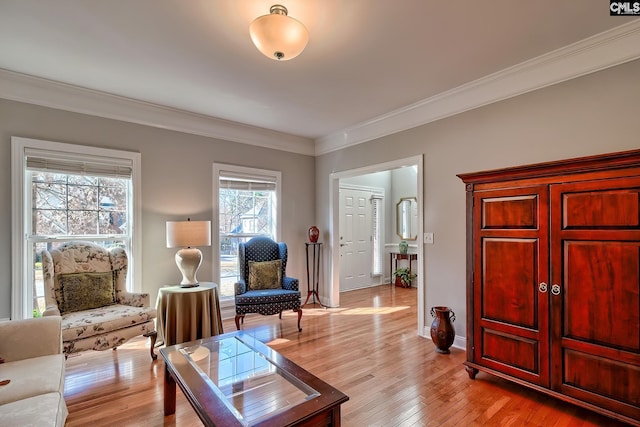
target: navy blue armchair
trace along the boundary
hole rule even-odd
[[[244,320],[245,313],[257,313],[263,315],[272,315],[278,313],[282,319],[282,311],[290,309],[298,313],[298,331],[302,330],[300,324],[302,315],[301,298],[298,279],[286,276],[287,252],[287,245],[282,242],[278,243],[267,237],[255,237],[244,243],[239,243],[239,259],[240,279],[235,285],[235,300],[236,312],[235,321],[237,329],[240,330],[240,325]]]

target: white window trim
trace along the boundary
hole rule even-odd
[[[141,250],[141,203],[140,199],[141,171],[141,157],[140,153],[56,142],[18,137],[11,137],[12,196],[12,280],[11,319],[15,320],[32,317],[29,306],[33,298],[32,286],[26,286],[25,279],[29,274],[30,267],[26,264],[28,245],[25,244],[26,236],[24,225],[26,215],[25,208],[25,198],[30,195],[26,193],[25,182],[25,149],[43,149],[74,154],[120,158],[129,160],[134,164],[131,178],[133,191],[131,227],[131,252],[130,257],[136,261],[130,264],[128,273],[133,292],[142,292]]]
[[[281,188],[281,172],[278,171],[252,168],[221,163],[213,163],[212,191],[213,213],[211,221],[213,233],[212,234],[212,270],[213,280],[220,283],[220,254],[219,197],[219,179],[221,172],[230,172],[236,175],[256,176],[257,175],[266,176],[275,178],[276,186],[276,219],[275,232],[276,240],[280,242],[281,219],[282,215]],[[235,306],[234,298],[221,296],[221,309],[227,309]]]

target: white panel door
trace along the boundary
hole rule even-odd
[[[371,207],[369,199],[372,194],[368,191],[340,188],[340,256],[340,290],[344,291],[366,287],[371,285],[372,252],[371,235]]]

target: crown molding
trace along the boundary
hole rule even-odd
[[[316,156],[324,154],[429,123],[480,107],[618,65],[640,58],[640,19],[620,26],[508,68],[434,96],[326,136],[316,139]]]
[[[307,155],[320,155],[352,146],[429,123],[467,111],[640,58],[640,18],[570,45],[516,65],[442,93],[315,140],[293,135],[158,105],[6,70],[0,68],[0,98],[181,132]]]
[[[0,98],[117,120],[213,138],[307,155],[314,156],[314,143],[311,139],[198,114],[123,97],[11,71],[0,69]]]

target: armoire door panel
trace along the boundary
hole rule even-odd
[[[598,403],[598,399],[612,399],[632,406],[626,409],[626,415],[636,417],[640,416],[640,366],[620,362],[616,360],[591,354],[587,354],[565,348],[564,355],[564,363],[563,388],[567,389],[569,393],[587,401]],[[593,375],[595,371],[599,375]]]
[[[640,178],[634,177],[554,185],[550,186],[551,224],[551,282],[559,285],[560,293],[551,297],[551,326],[552,389],[594,405],[605,407],[629,417],[640,420],[640,211]]]
[[[473,209],[479,221],[475,223],[475,238],[473,242],[477,256],[474,260],[474,334],[473,351],[475,360],[490,368],[542,386],[549,386],[549,362],[548,293],[539,291],[541,282],[548,282],[548,216],[542,212],[548,212],[548,186],[527,187],[485,191],[474,194]]]
[[[537,260],[538,244],[537,239],[520,239],[484,238],[482,248],[483,259],[482,284],[482,317],[497,320],[519,326],[534,329],[538,328],[537,314],[538,270]]]
[[[482,342],[483,353],[482,357],[490,361],[494,361],[520,369],[528,371],[534,374],[539,374],[539,366],[538,362],[540,358],[538,341],[496,331],[494,330],[483,328]]]
[[[621,350],[619,350],[603,345],[588,343],[581,340],[577,340],[564,337],[566,338],[562,338],[562,351],[573,351],[582,354],[588,354],[609,359],[614,360],[620,363],[635,365],[640,366],[640,360],[637,352]]]
[[[589,192],[568,192],[563,195],[562,203],[563,219],[563,229],[586,228],[596,229],[601,228],[613,228],[636,229],[640,228],[640,209],[638,189],[632,189],[595,191]]]
[[[638,292],[640,281],[640,242],[622,242],[564,241],[564,326],[562,336],[605,345],[612,348],[634,351],[640,353],[640,296]]]
[[[490,197],[482,199],[482,229],[536,229],[538,226],[537,218],[538,210],[538,196],[529,194],[528,195],[504,197]]]

